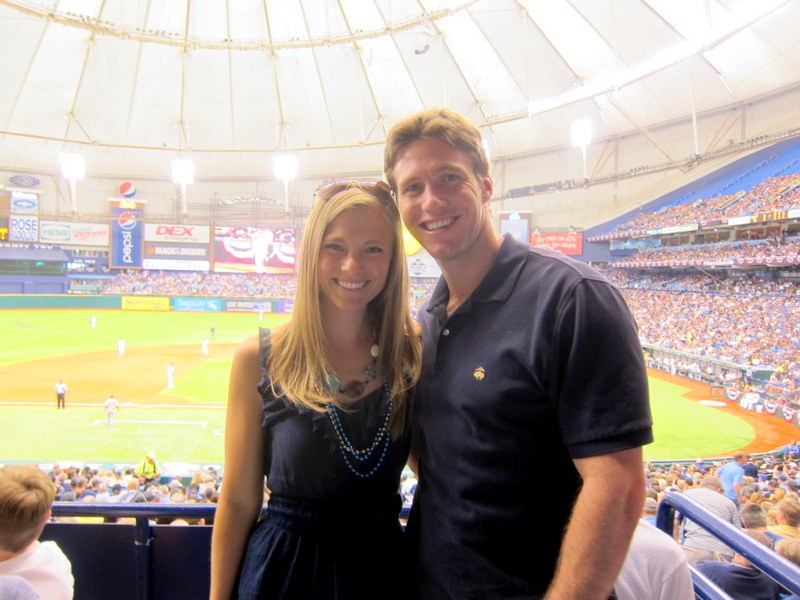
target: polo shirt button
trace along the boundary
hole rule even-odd
[[[442,335],[447,336],[450,334],[450,330],[446,328],[442,330]]]

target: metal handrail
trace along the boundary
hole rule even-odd
[[[657,527],[672,537],[673,533],[675,510],[684,515],[708,531],[734,550],[742,555],[750,562],[768,576],[795,594],[800,594],[800,567],[791,562],[749,536],[741,529],[724,520],[686,494],[672,492],[665,495],[659,505],[657,516]],[[700,574],[693,569],[693,578],[697,592],[698,584],[695,574]]]

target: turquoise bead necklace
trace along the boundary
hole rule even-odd
[[[376,341],[370,348],[371,360],[364,368],[365,381],[353,380],[349,381],[343,384],[335,374],[328,374],[326,380],[327,387],[335,393],[341,393],[351,398],[358,398],[363,394],[366,387],[377,375],[377,359],[380,349]]]

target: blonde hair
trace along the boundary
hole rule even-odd
[[[10,552],[18,552],[37,540],[50,516],[55,494],[54,484],[48,475],[33,465],[6,465],[0,469],[0,548]]]
[[[778,554],[796,565],[800,566],[800,540],[785,537],[778,540],[775,547]]]
[[[384,289],[367,305],[368,314],[378,334],[380,353],[376,361],[386,381],[393,401],[392,432],[396,438],[405,428],[411,392],[420,375],[421,343],[414,329],[408,307],[408,276],[399,211],[390,193],[372,188],[368,191],[353,185],[327,199],[317,199],[308,218],[300,249],[296,298],[292,316],[286,324],[272,332],[272,345],[267,366],[273,393],[284,396],[291,402],[319,411],[327,411],[327,404],[337,402],[321,384],[332,370],[321,316],[320,291],[317,270],[319,253],[328,227],[343,212],[360,208],[377,208],[381,210],[392,236],[392,255]]]

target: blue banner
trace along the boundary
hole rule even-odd
[[[218,312],[222,311],[222,298],[179,297],[176,297],[172,299],[173,305],[173,310],[178,311],[191,311],[214,312]]]
[[[142,268],[143,254],[143,240],[144,226],[143,221],[144,203],[126,200],[111,200],[111,243],[109,264],[110,268],[132,268],[137,269]]]

